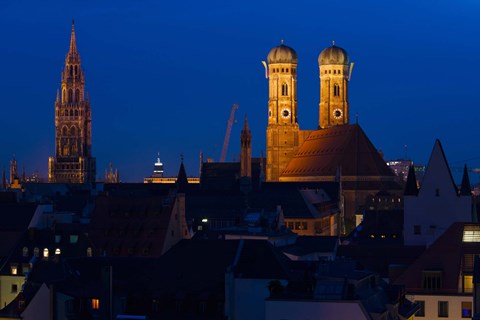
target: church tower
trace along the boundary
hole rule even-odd
[[[96,170],[95,158],[91,156],[91,110],[88,96],[85,91],[85,81],[79,54],[77,50],[74,23],[72,23],[70,46],[65,62],[65,66],[61,76],[61,89],[59,93],[57,90],[57,97],[55,103],[55,129],[56,133],[55,140],[55,151],[56,157],[49,157],[49,182],[72,183],[86,183],[95,182]]]
[[[252,139],[250,130],[248,124],[246,115],[244,121],[244,126],[241,132],[241,159],[240,163],[241,167],[240,174],[241,177],[247,177],[251,178],[251,174],[252,170],[251,165],[252,160],[251,157],[251,139]]]
[[[283,44],[282,40],[282,44],[272,49],[268,55],[269,100],[268,105],[268,123],[266,137],[266,155],[267,159],[266,168],[266,181],[278,181],[279,177],[296,151],[299,145],[299,126],[297,122],[297,88],[296,77],[298,58],[295,50]]]
[[[318,59],[320,74],[320,93],[319,116],[319,129],[329,128],[330,127],[349,123],[348,83],[349,79],[349,66],[350,62],[347,52],[343,49],[334,45],[325,49],[319,55]]]

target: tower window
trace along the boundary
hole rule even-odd
[[[75,75],[77,75],[78,69],[77,65],[76,67],[75,65]]]
[[[68,102],[71,103],[73,99],[73,93],[72,89],[69,89],[68,94]]]
[[[288,94],[288,85],[284,83],[283,85],[282,83],[282,96],[287,96]]]
[[[282,72],[284,72],[284,68],[282,68]]]
[[[334,96],[339,96],[340,94],[340,88],[337,83],[336,85],[335,83],[334,88]]]
[[[338,74],[341,74],[341,70],[338,70]]]
[[[289,71],[288,67],[286,70],[287,74]]]
[[[70,76],[74,75],[73,74],[73,68],[71,65],[69,69],[71,70],[69,70],[70,72]]]
[[[333,73],[336,74],[336,70],[335,69]]]

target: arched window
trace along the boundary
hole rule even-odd
[[[60,255],[61,253],[61,252],[60,248],[56,248],[55,253],[55,255]]]
[[[48,258],[49,254],[49,252],[48,248],[44,248],[43,252],[43,256],[44,258]]]
[[[334,87],[334,96],[339,96],[340,94],[340,88],[338,84],[335,84]]]
[[[62,102],[65,102],[66,96],[66,91],[67,90],[63,89],[62,94]]]
[[[75,116],[78,116],[78,110],[75,110]]]
[[[80,93],[79,89],[76,89],[75,94],[75,102],[79,102],[80,100]]]
[[[78,71],[77,65],[75,65],[75,77],[77,75]]]
[[[34,249],[34,255],[35,257],[39,257],[39,249],[40,248],[36,247]]]
[[[70,116],[73,116],[73,110],[71,108],[70,112]]]
[[[28,251],[29,253],[28,247],[23,247],[23,251],[22,254],[23,252],[23,257],[28,257]]]
[[[69,70],[70,72],[70,76],[73,76],[73,68],[71,65],[69,69],[71,70]]]
[[[65,125],[62,129],[62,134],[63,136],[67,136],[68,134],[68,130],[66,126]]]
[[[69,89],[68,94],[68,101],[70,104],[73,100],[73,93],[72,89]]]
[[[72,126],[70,130],[70,134],[71,136],[75,136],[76,132],[75,126]]]
[[[282,83],[282,96],[287,96],[288,94],[288,85],[284,83],[283,85]]]

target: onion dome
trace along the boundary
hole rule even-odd
[[[298,58],[297,54],[294,49],[291,48],[285,45],[284,46],[283,39],[281,45],[278,46],[273,48],[269,53],[267,59],[269,64],[280,63],[292,63],[297,64],[298,62]]]
[[[351,62],[350,61],[349,57],[346,51],[342,48],[338,47],[333,44],[332,46],[325,49],[321,52],[318,58],[318,61],[319,65],[347,65]]]

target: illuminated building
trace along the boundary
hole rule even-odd
[[[65,62],[65,67],[62,73],[61,86],[61,90],[57,93],[57,97],[55,103],[55,129],[56,133],[55,142],[55,151],[56,157],[49,157],[49,172],[48,174],[49,182],[72,183],[84,183],[95,182],[96,170],[96,162],[91,153],[91,112],[90,103],[85,91],[85,82],[84,73],[81,67],[80,55],[77,50],[74,24],[72,23],[71,37],[69,50]]]
[[[179,175],[184,175],[187,183],[198,184],[200,183],[200,177],[187,177],[185,171],[183,163],[183,157],[182,159],[178,177],[163,177],[164,171],[164,166],[160,159],[158,154],[157,160],[154,164],[154,168],[152,176],[144,178],[144,183],[152,183],[175,184],[177,181]]]
[[[266,182],[301,182],[340,181],[342,189],[343,208],[340,219],[342,233],[354,227],[355,211],[364,204],[368,196],[373,195],[381,190],[396,194],[402,192],[402,188],[395,180],[395,176],[385,163],[381,156],[358,124],[349,124],[348,83],[350,79],[352,65],[346,51],[334,45],[323,50],[318,57],[320,81],[320,96],[318,130],[300,130],[297,118],[298,111],[296,94],[297,90],[296,80],[298,58],[296,52],[283,44],[271,50],[268,56],[269,99],[268,108]]]

